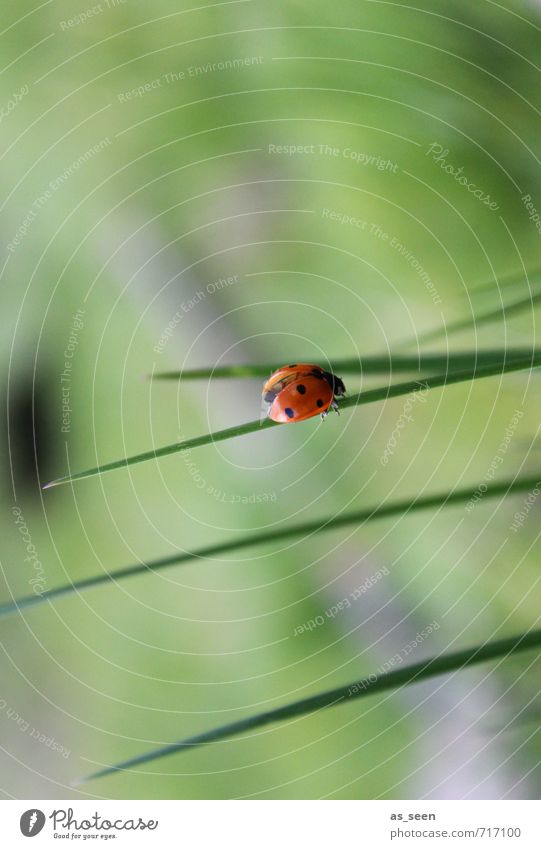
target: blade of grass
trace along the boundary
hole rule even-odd
[[[364,522],[432,508],[445,507],[469,501],[477,491],[477,485],[464,489],[380,505],[296,525],[290,525],[267,532],[254,534],[219,543],[190,552],[177,552],[170,556],[144,563],[135,564],[112,572],[108,572],[48,590],[38,595],[26,596],[0,606],[0,617],[21,609],[37,605],[49,600],[74,593],[103,584],[146,573],[155,573],[168,567],[211,557],[249,547],[297,537],[308,537],[314,534]],[[541,485],[541,469],[537,476],[504,481],[489,485],[482,498],[493,498],[519,492],[529,491]]]
[[[541,292],[530,294],[526,297],[521,298],[506,305],[488,311],[482,312],[477,315],[443,325],[443,326],[419,335],[415,338],[402,343],[403,346],[429,342],[469,328],[474,328],[494,321],[500,318],[507,318],[511,315],[519,313],[528,308],[533,306],[541,301]]]
[[[488,292],[502,292],[515,286],[522,283],[525,287],[529,286],[534,280],[537,281],[541,276],[541,268],[538,267],[525,272],[524,270],[506,275],[497,280],[493,279],[489,282],[486,282],[469,290],[470,295],[484,294]]]
[[[504,364],[514,359],[526,358],[541,352],[523,348],[458,352],[454,354],[389,355],[385,356],[363,356],[362,360],[356,359],[336,359],[329,368],[337,375],[379,374],[393,372],[413,372],[451,370],[477,367],[489,364]],[[238,365],[177,371],[157,372],[151,376],[153,380],[188,380],[232,378],[265,378],[276,369],[276,363],[275,364]]]
[[[476,664],[511,656],[517,653],[541,647],[541,628],[525,634],[481,644],[465,650],[434,656],[427,660],[382,674],[373,674],[352,683],[240,720],[147,752],[114,765],[105,767],[80,780],[81,784],[125,770],[183,751],[236,736],[270,724],[307,715],[321,710],[346,704],[353,700],[420,682],[436,676],[461,671]]]
[[[109,472],[117,469],[153,459],[157,459],[171,454],[225,440],[272,427],[275,423],[267,419],[262,422],[258,420],[200,436],[142,453],[70,475],[59,478],[48,483],[43,486],[44,490],[73,481]]]
[[[467,369],[428,376],[422,379],[372,389],[341,399],[340,404],[341,410],[376,402],[415,392],[530,368],[541,365],[541,351],[533,351],[504,362],[493,362]],[[267,418],[263,422],[257,420],[183,441],[175,443],[58,478],[44,485],[42,489],[47,489],[63,484],[107,473],[128,466],[198,447],[268,429],[277,425]]]

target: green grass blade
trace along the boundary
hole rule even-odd
[[[503,365],[513,359],[524,358],[532,355],[531,349],[500,349],[441,354],[400,355],[392,354],[385,356],[364,356],[360,359],[337,359],[327,367],[337,375],[384,374],[395,372],[411,372],[450,371],[497,363]],[[152,375],[152,380],[189,380],[233,378],[267,378],[276,368],[276,363],[250,365],[238,365],[176,371],[157,372]]]
[[[502,318],[505,319],[532,307],[541,301],[541,291],[516,300],[507,305],[489,310],[470,317],[447,324],[434,330],[420,334],[415,338],[402,344],[409,345],[430,342],[466,329],[475,328]]]
[[[259,545],[297,537],[308,537],[315,534],[365,522],[427,509],[449,506],[470,501],[478,487],[474,486],[458,490],[384,504],[296,525],[290,525],[267,532],[248,535],[219,543],[190,552],[177,552],[169,556],[146,563],[139,563],[111,572],[102,573],[93,577],[61,586],[36,595],[26,596],[0,606],[0,616],[100,585],[138,575],[157,572],[171,566],[183,564]],[[532,490],[541,483],[541,469],[537,476],[506,480],[489,486],[482,497],[488,499]]]
[[[270,428],[276,424],[269,420],[261,421],[257,420],[212,433],[193,438],[125,458],[87,470],[59,478],[48,483],[43,486],[44,490],[69,482],[106,473],[121,468],[183,451],[248,434],[256,431]]]
[[[426,377],[421,380],[410,381],[393,385],[388,385],[352,395],[339,401],[341,410],[376,402],[418,391],[434,388],[530,368],[541,365],[541,352],[535,350],[508,360],[488,363],[462,370],[443,373]],[[221,441],[265,430],[277,424],[267,419],[262,422],[257,420],[223,430],[175,443],[58,478],[44,485],[44,489],[110,472],[128,466]]]
[[[530,286],[533,281],[538,282],[541,275],[541,268],[538,267],[530,270],[511,273],[497,280],[493,279],[480,285],[473,287],[469,291],[470,295],[474,296],[478,294],[501,292],[521,284],[526,288]]]
[[[192,750],[203,745],[226,739],[278,722],[299,717],[325,709],[346,704],[352,700],[372,695],[403,686],[414,684],[436,676],[461,671],[476,664],[507,657],[517,653],[541,648],[541,628],[525,634],[482,644],[465,650],[434,656],[430,659],[379,675],[370,675],[358,681],[237,721],[153,750],[114,765],[106,767],[82,779],[80,783],[84,783],[144,764],[188,749]]]

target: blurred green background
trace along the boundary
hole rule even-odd
[[[525,372],[432,391],[415,409],[387,466],[379,461],[404,407],[404,398],[238,439],[42,493],[37,481],[258,417],[260,380],[151,383],[151,371],[241,363],[315,361],[407,350],[453,351],[536,344],[534,309],[450,336],[445,325],[529,294],[528,278],[509,287],[506,277],[539,266],[541,238],[523,198],[541,210],[540,3],[419,0],[414,6],[385,0],[265,4],[259,0],[176,6],[171,0],[23,3],[4,4],[0,87],[2,204],[1,361],[3,376],[2,601],[29,593],[36,569],[14,516],[22,515],[47,587],[248,532],[483,480],[517,409],[523,412],[497,476],[540,470],[538,378]],[[220,724],[362,677],[387,663],[432,622],[438,625],[407,662],[528,629],[539,617],[539,503],[535,503],[518,533],[508,531],[523,497],[506,500],[481,502],[469,513],[461,506],[252,550],[92,590],[1,620],[0,754],[4,798],[539,798],[541,780],[538,689],[540,665],[531,654],[366,700],[164,760],[75,790],[69,783],[94,769]],[[369,591],[335,616],[330,609],[379,572]],[[362,376],[346,381],[351,391],[380,384],[385,378]],[[449,165],[480,189],[478,198],[441,166]],[[421,345],[417,335],[440,328],[441,340]],[[317,616],[324,624],[294,635],[298,627]]]

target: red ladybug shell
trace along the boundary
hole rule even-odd
[[[263,397],[267,396],[269,402],[286,386],[297,378],[301,376],[317,372],[323,374],[324,370],[318,365],[307,363],[299,363],[281,367],[274,372],[265,383],[263,389]]]
[[[332,388],[326,380],[309,373],[304,375],[294,375],[292,380],[281,389],[270,404],[268,415],[273,421],[281,423],[297,422],[302,421],[317,415],[327,413],[334,400],[334,394]]]

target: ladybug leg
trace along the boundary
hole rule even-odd
[[[334,399],[329,406],[325,411],[320,414],[321,415],[321,419],[323,420],[328,416],[331,409],[335,411],[339,416],[340,414],[339,408],[337,403]]]

